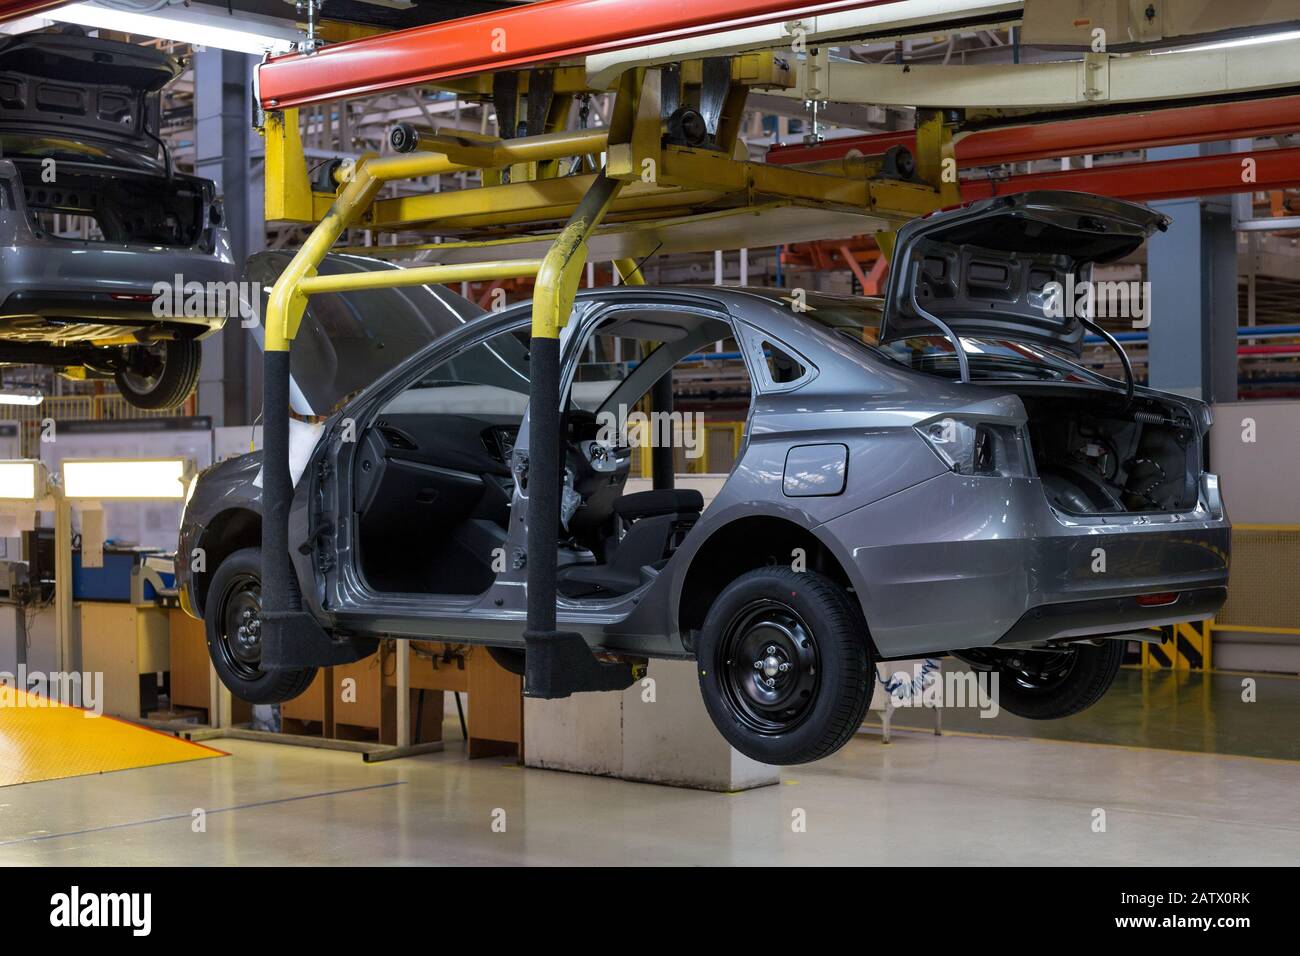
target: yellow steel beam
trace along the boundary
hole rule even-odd
[[[882,254],[887,262],[892,262],[892,260],[897,238],[897,230],[879,230],[875,232],[875,239]]]
[[[1216,622],[1212,624],[1212,630],[1233,633],[1258,633],[1278,635],[1291,635],[1300,636],[1300,628],[1272,626],[1221,624]]]
[[[420,137],[423,150],[384,158],[369,158],[339,173],[345,180],[361,166],[370,170],[370,175],[385,181],[423,177],[448,172],[504,168],[516,163],[529,163],[604,151],[609,131],[601,129],[559,132],[508,140],[483,138],[449,130]],[[311,192],[294,110],[268,114],[266,128],[267,173],[266,212],[267,221],[323,221],[336,199],[335,194]]]
[[[553,68],[553,93],[557,96],[563,95],[570,96],[583,93],[603,93],[607,90],[594,88],[588,83],[585,66],[560,66]],[[490,97],[493,92],[493,74],[477,74],[472,76],[441,81],[430,86],[468,97]],[[528,92],[531,70],[519,70],[518,92],[523,95]]]
[[[447,232],[486,227],[564,220],[596,181],[596,173],[484,187],[379,200],[363,221],[366,228],[395,230],[423,223],[435,223]],[[662,189],[653,184],[631,182],[620,194],[614,205],[615,211],[651,214],[716,201],[721,193],[709,190]]]
[[[597,179],[564,228],[552,243],[537,274],[533,300],[532,336],[544,338],[558,338],[560,328],[567,322],[586,261],[586,241],[609,209],[622,183],[601,174]]]
[[[532,337],[558,339],[560,329],[568,320],[587,258],[587,240],[610,209],[624,183],[603,173],[598,173],[558,236],[551,243],[536,277],[532,309]],[[631,136],[644,79],[644,70],[630,70],[621,77],[618,95],[610,118],[608,145],[624,144]],[[533,504],[530,500],[530,515]]]
[[[630,179],[611,206],[611,214],[634,214],[644,218],[712,204],[731,194],[751,203],[766,197],[788,198],[813,205],[853,208],[901,221],[939,209],[942,194],[926,183],[832,175],[790,167],[738,161],[715,151],[670,145],[661,152],[654,183],[640,179],[641,159],[628,150],[611,150],[611,166],[617,153],[629,157],[621,168]],[[393,230],[424,224],[436,224],[447,232],[561,220],[568,216],[597,179],[595,173],[379,200],[360,222],[368,229]]]
[[[299,281],[298,288],[304,295],[433,284],[482,281],[533,276],[541,269],[543,259],[519,259],[512,260],[444,265],[433,265],[372,272],[309,276]]]
[[[317,21],[315,27],[317,37],[329,43],[337,43],[369,37],[392,31],[389,27],[365,25],[329,19]],[[306,29],[306,23],[300,23],[296,26],[305,33]]]
[[[620,280],[624,285],[641,286],[646,285],[646,280],[644,274],[635,259],[618,259],[614,261],[614,265],[618,272]]]
[[[268,113],[263,129],[265,156],[265,218],[269,221],[317,221],[320,217],[315,214],[315,208],[300,136],[297,109],[291,109],[281,112]]]
[[[391,180],[413,178],[477,167],[485,158],[495,166],[572,155],[571,150],[591,144],[593,131],[580,131],[575,134],[565,133],[503,141],[488,144],[470,140],[447,142],[445,153],[420,152],[364,161],[352,168],[336,199],[273,286],[267,310],[265,347],[267,351],[287,351],[300,323],[307,297],[302,284],[316,274],[316,268],[347,227],[355,225],[384,183]],[[345,280],[334,289],[360,288],[372,280],[364,273],[330,278]],[[380,273],[394,285],[401,283],[400,272]],[[521,275],[519,261],[509,265],[510,275]],[[456,281],[449,270],[440,281]],[[501,270],[493,278],[503,277]]]
[[[941,208],[960,203],[960,192],[957,176],[957,166],[951,133],[951,126],[945,122],[943,113],[938,110],[918,110],[917,115],[917,137],[915,158],[918,177],[939,192]]]
[[[657,168],[660,162],[663,122],[661,106],[661,70],[647,70],[640,73],[636,110],[632,112],[630,125],[613,138],[607,154],[607,173],[612,177],[628,181],[636,179],[652,184],[658,181]]]
[[[650,220],[686,209],[754,203],[773,198],[812,207],[859,211],[891,222],[923,214],[958,199],[956,182],[947,182],[944,160],[952,154],[950,130],[937,111],[923,111],[918,132],[918,167],[923,183],[881,179],[854,164],[835,169],[780,166],[742,161],[723,150],[662,145],[658,71],[637,69],[623,75],[608,129],[564,131],[504,140],[441,131],[421,138],[421,151],[383,158],[367,156],[339,172],[340,189],[335,196],[310,192],[294,110],[269,114],[267,125],[267,218],[319,222],[272,290],[267,317],[267,350],[286,350],[299,325],[308,293],[406,284],[491,279],[536,274],[541,305],[534,310],[535,334],[556,334],[567,318],[589,237],[605,217]],[[316,278],[316,268],[346,228],[357,225],[389,231],[417,224],[436,224],[443,232],[556,221],[568,218],[544,259],[456,266]],[[457,191],[374,201],[383,183],[459,171],[513,168],[522,174],[542,163],[605,151],[610,161],[609,173],[537,179]],[[747,61],[751,80],[772,77]],[[653,159],[648,177],[643,159]]]
[[[795,72],[791,69],[789,58],[771,49],[736,55],[731,58],[731,82],[736,85],[758,88],[792,88],[796,82]],[[681,77],[684,86],[700,85],[703,81],[703,59],[695,59],[682,62]]]

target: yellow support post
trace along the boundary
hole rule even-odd
[[[561,451],[559,396],[561,381],[559,333],[569,316],[587,258],[586,242],[611,205],[622,183],[601,173],[550,248],[537,275],[534,291],[530,353],[530,394],[526,459],[527,503],[526,589],[527,601],[525,696],[545,698],[565,697],[576,690],[621,689],[632,681],[622,682],[624,666],[598,664],[579,634],[558,632],[556,611],[557,559],[555,535],[559,519]]]
[[[618,259],[613,263],[618,272],[620,282],[625,285],[642,286],[646,284],[646,280],[639,264],[634,259]]]
[[[920,110],[917,114],[916,164],[917,174],[922,180],[939,192],[940,208],[959,204],[961,200],[957,165],[950,127],[945,121],[943,112],[936,110]]]
[[[315,220],[314,202],[300,136],[298,109],[268,112],[263,130],[265,155],[265,193],[264,202],[265,218],[269,221],[311,222]]]
[[[345,230],[356,223],[386,181],[491,166],[560,158],[595,142],[593,132],[581,131],[490,143],[449,138],[438,141],[444,152],[420,152],[381,159],[367,157],[345,172],[343,186],[324,216],[273,285],[266,316],[264,347],[263,557],[262,668],[274,678],[275,671],[322,663],[341,664],[362,658],[373,650],[372,641],[332,641],[303,609],[289,558],[288,521],[293,488],[289,470],[288,414],[290,386],[290,348],[311,293],[404,285],[413,282],[447,282],[537,274],[542,332],[550,332],[556,350],[551,401],[537,404],[558,415],[554,400],[558,384],[558,328],[567,317],[585,257],[585,241],[608,208],[620,184],[600,176],[544,259],[484,263],[320,277],[316,269]],[[280,171],[288,176],[295,138],[283,127],[275,139],[281,144]]]
[[[559,332],[568,319],[587,258],[587,240],[609,210],[624,183],[600,172],[545,256],[535,282],[530,346],[530,394],[526,459],[515,466],[524,470],[527,491],[526,582],[527,614],[524,695],[546,699],[570,696],[572,692],[623,689],[633,681],[629,665],[598,662],[579,633],[557,631],[557,555],[555,535],[560,513],[560,472],[562,461],[559,406],[561,379]],[[643,71],[631,71],[623,77],[610,124],[609,150],[613,153],[632,138]]]

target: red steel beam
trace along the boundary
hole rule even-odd
[[[894,0],[745,0],[544,0],[513,8],[431,24],[328,46],[312,55],[288,54],[264,62],[258,69],[261,104],[266,109],[309,105],[413,85],[579,57],[594,53],[899,2]]]
[[[1136,163],[1103,165],[1086,168],[1014,176],[1001,180],[962,180],[961,193],[964,202],[1031,190],[1071,190],[1136,201],[1147,201],[1300,187],[1300,146],[1245,152]],[[1244,161],[1254,160],[1253,180],[1243,180]]]
[[[1277,135],[1300,130],[1300,94],[1282,97],[1159,110],[1123,115],[1099,116],[971,132],[959,137],[953,146],[960,168],[1096,153],[1117,152],[1141,148]],[[842,159],[852,149],[869,156],[881,154],[895,144],[915,150],[914,130],[839,138],[811,146],[791,145],[772,147],[766,160],[777,165]]]
[[[0,22],[16,19],[35,14],[43,10],[63,5],[71,0],[0,0]]]

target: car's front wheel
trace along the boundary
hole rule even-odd
[[[1016,716],[1029,719],[1058,719],[1077,713],[1095,704],[1111,686],[1122,663],[1126,641],[1109,639],[1094,644],[1078,643],[1051,650],[1008,650],[998,655],[998,681],[997,698],[1000,706]]]
[[[204,605],[204,621],[209,654],[220,679],[234,695],[248,702],[259,704],[281,703],[297,697],[307,689],[317,673],[316,667],[266,670],[261,667],[261,553],[259,548],[246,548],[235,552],[223,560],[213,576]]]
[[[167,340],[148,346],[134,346],[127,349],[125,364],[115,371],[115,383],[127,402],[139,408],[154,410],[170,408],[181,405],[194,389],[198,381],[201,361],[201,343],[193,340]]]
[[[804,763],[828,756],[846,743],[860,726],[870,701],[874,671],[861,615],[849,594],[831,579],[812,571],[796,572],[786,567],[766,567],[741,575],[720,593],[708,613],[697,643],[697,670],[704,703],[716,727],[735,749],[760,762],[779,765]]]

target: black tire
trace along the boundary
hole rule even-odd
[[[259,548],[246,548],[235,552],[223,560],[213,576],[205,601],[204,620],[209,655],[221,680],[237,698],[256,704],[281,703],[298,697],[309,687],[317,672],[316,667],[264,671],[260,666],[260,648],[257,644],[257,634],[261,628],[256,616],[260,609],[261,554]]]
[[[870,701],[874,674],[864,621],[852,597],[832,580],[812,571],[797,572],[780,566],[756,569],[738,577],[719,594],[708,613],[697,643],[697,672],[706,709],[720,733],[742,754],[766,764],[784,765],[804,763],[824,758],[842,747],[860,727]]]
[[[489,646],[487,650],[490,657],[501,667],[512,674],[523,677],[525,674],[526,656],[525,651],[513,648]]]
[[[170,408],[180,405],[193,391],[198,381],[201,361],[201,343],[195,340],[167,340],[152,346],[138,346],[128,349],[128,365],[118,370],[114,377],[117,387],[128,403],[140,408],[154,410]]]
[[[1096,644],[1076,644],[1058,651],[1007,652],[1007,659],[997,668],[999,676],[998,701],[1001,707],[1019,717],[1037,720],[1058,719],[1083,711],[1097,702],[1111,686],[1121,665],[1125,650],[1126,641],[1110,639]],[[1046,654],[1055,655],[1048,658],[1036,658]]]

